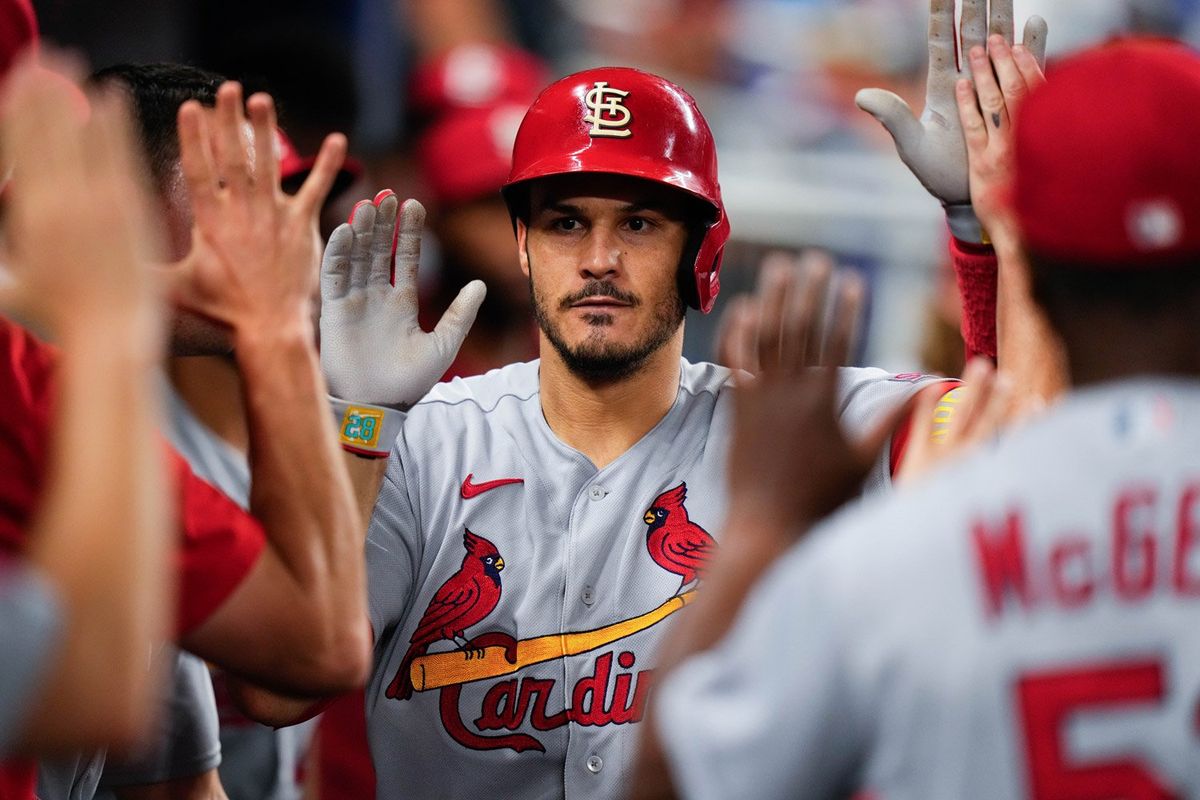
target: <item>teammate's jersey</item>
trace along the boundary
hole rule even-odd
[[[558,439],[545,421],[540,404],[537,362],[517,364],[481,376],[440,385],[409,412],[395,447],[368,535],[367,552],[371,621],[376,635],[375,668],[367,689],[369,735],[381,800],[405,797],[618,797],[624,794],[637,743],[636,732],[652,682],[654,651],[672,617],[690,598],[725,511],[725,465],[732,410],[727,369],[684,361],[677,399],[665,417],[637,443],[603,470]],[[845,370],[842,375],[842,414],[850,428],[861,432],[927,380],[872,370]],[[869,481],[874,488],[888,483],[887,458],[881,458]],[[459,649],[468,639],[483,652]]]
[[[53,589],[35,570],[14,562],[0,563],[0,643],[4,644],[0,662],[0,758],[5,754],[19,733],[35,699],[43,677],[47,674],[47,663],[59,641],[62,623],[58,599]],[[0,790],[0,797],[7,796]]]
[[[1130,381],[1080,391],[1040,419],[906,492],[848,509],[789,552],[753,592],[733,631],[715,650],[691,658],[657,689],[654,719],[682,797],[834,797],[864,787],[880,798],[1162,798],[1200,795],[1200,382]]]
[[[222,786],[229,797],[259,800],[299,800],[304,790],[297,780],[316,720],[275,730],[250,720],[240,713],[229,697],[223,674],[215,670],[210,683],[208,708],[213,724],[211,746],[217,752]],[[185,401],[168,382],[164,382],[169,425],[168,436],[172,444],[187,460],[193,471],[243,508],[248,508],[251,478],[249,463],[245,455],[216,435],[195,416]],[[216,702],[211,701],[216,687]]]
[[[114,790],[123,787],[157,783],[198,775],[216,768],[222,761],[218,716],[212,683],[207,665],[198,657],[172,647],[161,657],[174,663],[167,670],[171,676],[162,688],[162,702],[156,718],[155,733],[147,739],[142,748],[124,758],[102,757],[98,791],[93,795],[101,800],[115,800]],[[165,402],[168,425],[165,433],[172,446],[187,459],[194,472],[244,508],[249,481],[248,470],[243,457],[240,466],[246,477],[240,484],[229,477],[237,474],[236,452],[226,457],[215,445],[222,444],[190,415],[184,403],[164,376],[160,382]],[[39,795],[48,799],[78,796],[50,790],[54,776],[44,763],[39,775]],[[92,772],[92,764],[85,764],[75,777],[76,786],[82,776]],[[83,798],[92,797],[93,793],[78,793]],[[206,436],[214,442],[206,448]]]
[[[26,547],[26,533],[40,498],[50,449],[53,414],[55,351],[19,326],[0,315],[0,439],[0,555],[19,556]],[[177,494],[181,528],[180,545],[176,561],[179,586],[176,628],[181,635],[194,629],[216,611],[248,573],[264,547],[265,539],[259,523],[206,483],[195,477],[179,455],[167,448],[166,457]],[[5,797],[32,797],[36,770],[27,762],[17,764],[0,762],[0,788],[5,788]],[[68,786],[94,788],[102,759],[87,759],[85,768],[64,768]]]
[[[25,532],[37,504],[49,454],[52,423],[54,350],[8,320],[0,316],[0,412],[0,553],[19,554],[25,547]],[[177,493],[181,530],[180,548],[177,561],[179,578],[177,629],[181,634],[193,630],[224,602],[253,566],[266,541],[260,524],[211,486],[195,477],[178,453],[167,448],[167,461]]]

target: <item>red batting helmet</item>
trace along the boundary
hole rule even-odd
[[[547,87],[528,110],[517,133],[511,171],[503,192],[511,212],[517,212],[513,188],[537,178],[574,173],[610,173],[642,178],[680,189],[712,208],[705,221],[694,261],[683,266],[694,276],[695,294],[688,303],[706,313],[711,310],[719,289],[719,271],[724,246],[731,232],[717,177],[716,147],[711,132],[694,99],[683,89],[655,75],[629,68],[605,67],[572,74]],[[684,282],[689,294],[693,280]]]

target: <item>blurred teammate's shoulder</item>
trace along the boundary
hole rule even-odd
[[[0,315],[0,386],[4,387],[5,407],[10,406],[14,401],[27,399],[40,400],[48,390],[48,385],[56,357],[55,349],[37,337],[29,330],[10,318]],[[20,395],[13,395],[11,391],[19,391]]]

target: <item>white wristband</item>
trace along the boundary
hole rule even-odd
[[[329,399],[336,420],[339,442],[346,451],[370,458],[387,458],[392,445],[399,434],[405,415],[401,412],[391,408],[363,403],[351,403],[329,395]]]

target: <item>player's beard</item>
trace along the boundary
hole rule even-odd
[[[650,329],[640,341],[627,345],[612,343],[603,336],[603,329],[614,324],[614,316],[601,311],[584,317],[593,332],[575,347],[567,342],[547,308],[548,301],[539,295],[531,279],[530,284],[531,299],[537,323],[569,370],[579,377],[590,382],[611,382],[625,378],[639,371],[646,362],[675,335],[683,321],[686,307],[677,289],[670,292],[655,304]],[[637,308],[643,301],[636,295],[625,292],[604,281],[591,280],[580,291],[561,299],[555,304],[560,312],[568,312],[573,304],[587,297],[608,296]]]

